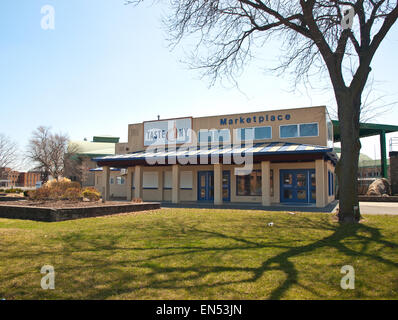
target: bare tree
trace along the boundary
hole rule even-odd
[[[40,126],[33,132],[32,137],[29,142],[27,155],[30,160],[36,164],[35,170],[41,170],[43,181],[47,181],[51,175],[55,180],[64,175],[65,161],[66,155],[68,150],[67,149],[69,139],[66,134],[52,134],[49,127]]]
[[[372,121],[376,118],[391,111],[391,110],[398,102],[391,94],[387,94],[378,88],[382,83],[376,83],[373,77],[370,77],[367,82],[363,91],[362,96],[362,101],[360,113],[360,122],[366,123]],[[328,111],[330,115],[334,119],[338,119],[338,111],[335,105],[328,107]]]
[[[16,164],[18,148],[17,150],[17,144],[14,142],[8,137],[3,134],[0,134],[0,168],[13,166]]]
[[[244,67],[255,51],[274,36],[282,40],[281,63],[278,68],[283,72],[289,70],[293,72],[296,82],[308,82],[312,74],[327,74],[334,92],[340,125],[342,151],[336,170],[339,178],[340,190],[340,209],[339,218],[341,222],[355,222],[360,220],[357,191],[357,172],[360,147],[359,132],[359,124],[362,94],[371,70],[371,63],[381,43],[398,18],[398,6],[396,0],[248,0],[168,0],[172,14],[165,20],[173,44],[190,35],[198,42],[191,60],[193,66],[200,69],[214,80],[224,76],[233,76]],[[125,2],[137,4],[141,0]]]

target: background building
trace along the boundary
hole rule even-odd
[[[18,182],[18,187],[27,188],[31,188],[36,187],[36,183],[40,181],[41,181],[41,173],[39,172],[30,171],[28,172],[21,172],[19,173]]]
[[[12,187],[16,187],[18,182],[19,172],[11,169],[12,168],[2,167],[4,168],[0,168],[0,187],[10,188]]]
[[[71,157],[70,161],[66,161],[65,166],[65,177],[78,182],[83,186],[94,186],[94,173],[89,170],[97,165],[91,158],[110,155],[115,155],[115,146],[119,141],[119,137],[105,136],[94,136],[92,141],[71,141],[69,145],[73,147],[74,153]]]
[[[21,172],[7,168],[0,168],[0,187],[7,188],[16,188],[14,187],[23,188],[33,188],[36,186],[36,182],[40,181],[41,177],[40,172],[35,172],[31,171],[27,172]]]

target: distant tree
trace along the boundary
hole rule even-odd
[[[17,164],[16,163],[18,152],[17,144],[10,139],[10,138],[3,134],[0,134],[0,168],[7,167],[13,167]]]
[[[239,0],[169,0],[171,15],[165,20],[172,43],[175,44],[190,35],[197,45],[193,51],[192,64],[214,80],[223,76],[233,76],[242,69],[258,48],[275,36],[282,41],[281,63],[278,69],[282,72],[292,69],[296,82],[307,82],[312,74],[327,74],[334,92],[337,107],[341,138],[341,157],[336,167],[340,188],[340,205],[339,218],[341,222],[358,222],[360,218],[357,190],[357,179],[359,152],[361,147],[359,137],[359,124],[363,91],[371,71],[371,63],[378,49],[398,17],[398,5],[396,0]],[[136,4],[143,1],[134,0],[125,2]],[[395,66],[395,60],[390,63]]]
[[[61,133],[57,134],[51,132],[49,127],[40,126],[32,133],[32,137],[29,142],[27,154],[27,157],[36,165],[35,170],[39,170],[42,174],[42,179],[45,183],[51,175],[55,180],[63,176],[67,159],[72,154],[68,150],[69,136]]]

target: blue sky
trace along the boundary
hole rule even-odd
[[[107,134],[121,137],[121,141],[127,141],[127,124],[155,119],[158,114],[163,118],[187,116],[201,116],[308,106],[313,105],[334,105],[333,95],[328,91],[312,90],[291,92],[290,78],[264,72],[264,68],[278,60],[278,48],[274,42],[259,50],[259,57],[250,64],[238,79],[240,90],[227,83],[218,83],[209,89],[209,79],[201,79],[198,72],[190,69],[179,60],[185,59],[184,48],[180,47],[171,52],[167,46],[167,35],[162,27],[161,20],[164,9],[150,1],[138,7],[124,5],[122,0],[1,0],[0,5],[0,131],[17,141],[21,150],[25,148],[32,131],[40,125],[50,126],[56,131],[67,132],[72,140],[91,139],[93,135]],[[372,64],[377,93],[385,95],[384,104],[398,100],[398,91],[396,78],[398,42],[398,26],[396,25],[380,49]],[[40,25],[42,17],[41,7],[48,4],[55,8],[55,30],[43,30]],[[372,121],[398,125],[398,105]],[[378,137],[362,140],[363,151],[371,157],[378,156]]]

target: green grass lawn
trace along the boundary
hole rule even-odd
[[[283,212],[199,209],[163,209],[146,213],[85,219],[53,223],[0,219],[0,299],[220,299],[398,299],[398,216],[365,216],[365,221],[358,225],[340,226],[333,220],[331,214],[301,213],[294,215]],[[341,267],[345,265],[352,265],[355,269],[355,290],[344,290],[340,288]],[[43,290],[40,285],[41,277],[40,270],[43,265],[52,265],[55,269],[55,290]],[[272,227],[267,226],[268,222],[275,222]]]

